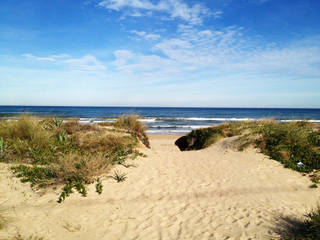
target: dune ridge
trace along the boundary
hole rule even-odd
[[[78,193],[71,195],[62,205],[56,202],[58,190],[49,190],[45,193],[32,191],[29,186],[12,177],[5,164],[0,164],[1,177],[0,182],[0,202],[7,211],[10,222],[6,229],[0,232],[0,239],[10,238],[19,233],[24,237],[35,236],[45,239],[149,239],[218,239],[277,239],[282,218],[300,218],[318,202],[320,189],[310,189],[311,180],[292,170],[283,168],[281,164],[250,148],[243,152],[238,152],[233,146],[234,137],[221,140],[205,150],[182,152],[173,144],[178,137],[173,135],[150,135],[151,149],[144,148],[140,150],[148,157],[135,159],[132,163],[137,167],[126,168],[118,165],[117,170],[127,173],[127,179],[120,184],[106,177],[102,178],[104,190],[101,195],[96,194],[94,185],[89,186],[87,198],[83,198]]]

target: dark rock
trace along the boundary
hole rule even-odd
[[[194,145],[196,139],[191,137],[192,138],[185,136],[183,136],[181,137],[175,141],[175,145],[179,147],[178,148],[182,151],[185,151],[193,149],[193,145]]]

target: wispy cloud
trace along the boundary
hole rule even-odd
[[[24,57],[35,60],[40,61],[47,61],[52,62],[56,61],[56,58],[54,57],[49,57],[51,56],[46,57],[42,57],[34,56],[34,55],[30,53],[26,53],[22,55],[24,56]]]
[[[94,56],[90,55],[86,55],[86,56],[79,58],[73,58],[65,60],[63,61],[66,63],[73,69],[83,71],[99,71],[104,70],[107,68]]]
[[[227,81],[235,81],[234,80],[255,82],[262,78],[266,84],[269,79],[302,79],[308,79],[312,81],[320,75],[320,71],[318,67],[320,60],[320,48],[317,43],[317,39],[305,42],[301,40],[286,46],[280,47],[275,44],[266,45],[256,41],[248,36],[244,28],[234,26],[217,29],[213,28],[209,29],[200,29],[196,27],[188,25],[179,25],[176,37],[159,39],[153,46],[151,50],[153,54],[145,54],[129,50],[131,49],[115,51],[114,55],[116,59],[112,64],[120,75],[124,73],[129,74],[132,79],[139,79],[139,81],[156,82],[167,81],[171,79],[175,79],[176,83],[185,83],[190,79],[208,82],[224,79]],[[137,35],[146,35],[142,32],[136,32]]]
[[[71,56],[67,54],[63,54],[51,55],[43,57],[36,56],[30,53],[26,53],[22,55],[28,59],[35,61],[45,62],[49,62],[53,63],[57,65],[63,66],[73,70],[86,71],[101,71],[106,69],[106,67],[94,56],[90,55],[86,55],[82,57],[78,58],[71,58]]]
[[[210,15],[210,10],[201,4],[195,4],[190,6],[182,0],[161,0],[156,3],[154,3],[149,0],[102,0],[98,5],[104,7],[107,9],[118,11],[123,10],[128,10],[132,12],[126,15],[138,17],[149,15],[151,12],[155,12],[167,14],[172,19],[179,19],[187,22],[194,25],[202,23],[204,17]],[[223,12],[217,11],[213,16],[220,16]]]
[[[141,31],[131,30],[133,31],[129,31],[134,34],[135,34],[135,35],[148,40],[156,40],[160,38],[161,36],[159,34],[147,33],[145,31]]]

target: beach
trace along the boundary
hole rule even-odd
[[[6,164],[0,163],[0,202],[9,220],[7,228],[0,232],[0,239],[10,239],[19,234],[24,238],[32,237],[40,239],[139,239],[143,240],[178,239],[277,239],[282,228],[290,219],[301,218],[311,209],[317,205],[320,190],[308,188],[312,183],[309,178],[293,170],[284,168],[281,164],[260,153],[256,149],[250,148],[242,152],[235,149],[233,137],[223,139],[208,148],[202,150],[181,152],[174,144],[179,135],[149,135],[151,148],[140,147],[140,151],[147,155],[131,161],[134,167],[126,168],[122,166],[115,166],[117,170],[127,174],[124,182],[118,183],[106,176],[102,177],[103,191],[101,195],[96,194],[94,185],[89,185],[87,198],[75,192],[61,204],[56,203],[60,189],[32,190],[28,183],[21,183],[19,179],[13,177]]]

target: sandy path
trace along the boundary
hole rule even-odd
[[[0,233],[0,237],[8,237],[20,232],[22,236],[37,236],[46,239],[89,239],[128,240],[139,239],[143,240],[162,239],[182,240],[191,239],[270,239],[276,235],[273,231],[280,216],[301,216],[319,201],[320,190],[307,188],[311,183],[309,179],[289,169],[285,169],[278,163],[252,150],[237,152],[230,147],[231,139],[226,139],[209,148],[199,151],[181,152],[173,145],[178,136],[151,136],[152,149],[143,149],[148,157],[135,160],[136,168],[119,167],[120,171],[128,173],[126,182],[117,183],[110,179],[103,180],[104,190],[100,196],[94,192],[94,186],[90,186],[88,197],[84,198],[75,193],[62,204],[56,204],[58,192],[51,191],[42,196],[30,190],[27,184],[22,184],[16,179],[12,178],[5,165],[0,165],[0,203],[7,209],[11,222],[6,231]]]

